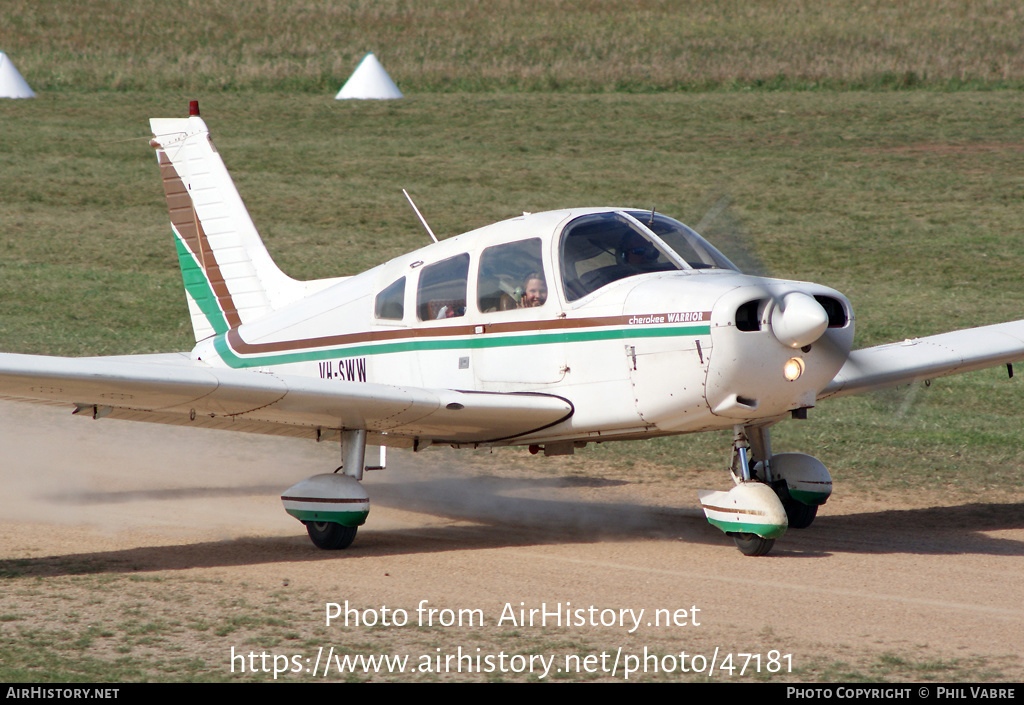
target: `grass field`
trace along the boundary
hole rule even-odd
[[[148,117],[180,116],[194,97],[273,257],[298,279],[351,274],[428,242],[400,192],[408,188],[436,232],[450,236],[527,210],[615,204],[655,208],[697,226],[726,252],[780,277],[818,281],[846,293],[856,309],[858,346],[1021,318],[1024,300],[1021,278],[1024,130],[1024,36],[1019,2],[930,2],[600,3],[522,1],[414,3],[395,2],[82,2],[1,0],[0,43],[40,97],[0,103],[0,350],[65,355],[121,354],[189,349],[192,337],[148,129]],[[845,492],[886,495],[895,492],[1015,498],[1024,490],[1024,399],[1019,382],[997,369],[822,405],[806,422],[780,424],[773,438],[776,451],[815,449]],[[724,466],[728,439],[713,435],[590,448],[563,467],[582,474],[591,465],[626,474],[637,463],[679,480]],[[338,103],[332,97],[365,51],[375,51],[408,97],[396,102]],[[60,670],[25,643],[10,651],[0,680],[22,680],[41,669],[59,680],[108,678],[109,670]],[[139,584],[86,576],[89,589],[133,592]],[[208,678],[184,657],[162,677]],[[858,664],[855,676],[885,678],[893,664]],[[824,665],[811,678],[851,678]],[[231,627],[217,624],[182,626],[204,634]],[[129,663],[121,678],[150,678]],[[979,676],[968,664],[949,678]]]

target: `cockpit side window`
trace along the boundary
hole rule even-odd
[[[404,316],[405,277],[401,277],[378,294],[375,301],[375,317],[379,319],[394,320],[402,320]]]
[[[547,280],[543,269],[541,257],[541,239],[535,238],[491,247],[484,249],[480,260],[478,280],[478,304],[481,312],[487,313],[542,306],[547,301]]]
[[[561,273],[567,301],[574,301],[608,284],[627,277],[650,272],[678,270],[680,266],[659,249],[642,228],[617,213],[601,213],[581,217],[570,223],[563,231],[560,248]]]
[[[434,264],[425,266],[420,273],[417,295],[417,312],[420,320],[432,320],[465,316],[467,296],[467,286],[469,262],[469,254],[462,254]]]

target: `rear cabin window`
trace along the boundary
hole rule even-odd
[[[406,278],[402,277],[390,285],[377,296],[375,302],[375,317],[379,319],[394,320],[402,320],[404,316],[404,301]]]
[[[437,320],[464,316],[466,308],[469,254],[462,254],[422,268],[420,275],[417,296],[417,312],[420,320]]]
[[[489,247],[483,251],[480,261],[478,277],[478,304],[481,312],[488,313],[540,306],[547,301],[547,281],[541,261],[541,239],[534,238],[517,242]]]

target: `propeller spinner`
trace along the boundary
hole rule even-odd
[[[818,340],[828,327],[828,314],[815,298],[803,292],[790,292],[777,301],[770,317],[771,330],[775,336],[783,345],[795,349],[801,348],[811,344]]]

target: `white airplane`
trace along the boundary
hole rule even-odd
[[[519,216],[426,246],[355,276],[313,281],[293,281],[274,264],[261,240],[193,102],[189,117],[150,121],[197,345],[190,353],[82,358],[0,354],[0,399],[73,405],[75,414],[341,442],[342,473],[316,475],[282,493],[286,511],[304,523],[314,544],[327,550],[348,547],[369,512],[369,497],[360,483],[367,464],[367,444],[420,449],[439,444],[463,447],[526,445],[547,455],[571,454],[585,444],[733,428],[732,489],[699,492],[704,514],[748,555],[765,555],[788,527],[807,528],[832,491],[825,465],[807,454],[772,453],[769,428],[789,416],[803,417],[818,400],[1003,364],[1024,359],[1024,320],[851,351],[855,318],[848,298],[822,285],[745,275],[692,229],[655,211],[632,208],[577,208]]]

